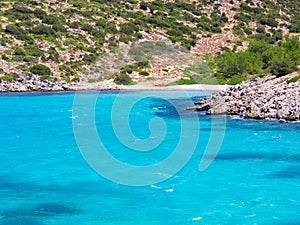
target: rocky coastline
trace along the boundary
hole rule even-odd
[[[239,85],[219,88],[213,87],[217,90],[222,90],[209,97],[198,100],[193,107],[188,108],[188,110],[205,111],[209,115],[236,115],[243,118],[264,119],[277,119],[282,122],[289,121],[300,121],[300,80],[293,83],[286,83],[290,78],[300,74],[298,73],[278,78],[274,76],[268,76],[261,78],[257,78],[250,81],[246,81]],[[0,83],[0,92],[41,92],[64,91],[99,90],[117,90],[128,89],[114,84],[113,80],[106,80],[101,82],[93,83],[73,82],[69,83],[61,80],[54,81],[44,80],[40,80],[38,76],[32,75],[22,76],[13,81],[8,81],[2,80]],[[210,90],[211,87],[201,87],[200,89]],[[150,88],[143,85],[137,89]],[[191,89],[186,87],[183,89]],[[199,88],[198,86],[193,88]]]
[[[19,74],[19,77],[14,80],[9,81],[0,79],[0,93],[7,92],[48,92],[71,91],[91,91],[95,90],[100,91],[114,90],[135,91],[139,90],[144,91],[150,90],[169,91],[186,90],[199,91],[213,93],[219,91],[224,90],[230,85],[207,85],[203,84],[183,85],[176,85],[168,86],[167,84],[175,80],[170,80],[164,76],[164,79],[152,81],[140,81],[133,85],[119,85],[115,84],[114,80],[110,79],[101,81],[93,82],[82,81],[78,82],[68,82],[61,80],[41,80],[39,76],[33,75],[27,75]]]
[[[277,78],[274,76],[268,76],[261,78],[257,78],[251,81],[246,81],[239,85],[229,87],[227,90],[216,93],[209,97],[201,99],[195,103],[196,106],[188,108],[189,110],[206,111],[206,114],[212,115],[223,114],[239,116],[243,118],[262,119],[277,119],[281,122],[290,121],[300,121],[300,80],[293,83],[289,83],[287,82],[290,78],[299,74],[298,72],[294,74]]]
[[[70,91],[93,90],[119,90],[120,88],[114,84],[112,80],[106,80],[102,82],[93,83],[81,82],[68,82],[61,80],[40,80],[38,76],[34,75],[21,75],[15,80],[9,80],[11,81],[4,80],[0,80],[0,93],[3,92],[47,92]]]
[[[37,91],[41,92],[52,91],[62,91],[71,90],[72,86],[65,81],[59,81],[41,80],[37,77],[39,76],[31,75],[23,75],[25,76],[20,76],[14,80],[1,80],[0,85],[0,92],[32,92]]]

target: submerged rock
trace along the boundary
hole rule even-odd
[[[201,99],[197,102],[195,107],[188,108],[189,110],[206,111],[206,113],[211,115],[218,114],[237,115],[245,118],[264,119],[277,119],[281,121],[300,121],[300,80],[294,83],[287,83],[287,80],[291,78],[288,76],[277,78],[274,76],[267,76],[262,78],[257,78],[251,81],[242,82],[242,84],[231,87],[224,91],[219,92],[207,98]]]

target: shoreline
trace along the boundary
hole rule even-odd
[[[199,91],[206,92],[204,91],[213,92],[223,91],[232,86],[230,85],[216,85],[200,84],[182,85],[162,86],[153,86],[141,84],[136,84],[138,85],[121,86],[120,90],[139,90],[144,91],[142,90],[149,91],[156,91],[154,90],[161,91],[182,91],[180,90],[187,91]]]
[[[0,93],[7,92],[48,92],[71,91],[103,91],[107,90],[136,91],[151,91],[149,90],[158,91],[184,91],[182,90],[191,91],[213,92],[224,91],[232,85],[199,84],[181,85],[177,85],[167,86],[171,82],[166,80],[148,81],[142,81],[132,85],[119,85],[115,83],[113,79],[104,80],[96,82],[86,82],[88,81],[72,82],[68,83],[68,82],[60,80],[56,81],[44,80],[40,80],[38,76],[35,75],[31,76],[24,76],[20,77],[16,80],[12,81],[0,81]]]
[[[67,88],[58,90],[59,89],[47,90],[10,90],[0,91],[0,94],[11,93],[53,93],[68,92],[103,91],[191,91],[208,92],[212,93],[226,90],[228,88],[232,85],[216,85],[200,84],[184,85],[162,86],[155,86],[142,84],[130,85],[122,85],[107,87],[103,87],[100,83],[95,83],[92,85],[85,85],[71,86]]]
[[[68,94],[72,94],[90,92],[100,93],[101,92],[120,92],[151,91],[155,92],[156,91],[168,92],[173,91],[187,91],[200,92],[204,93],[207,97],[202,100],[207,101],[213,96],[218,95],[223,92],[225,93],[230,92],[237,87],[242,85],[233,86],[235,85],[218,85],[200,84],[182,85],[162,86],[158,86],[141,83],[133,85],[116,85],[112,87],[104,86],[102,82],[98,82],[96,83],[89,83],[89,85],[85,85],[81,83],[81,85],[71,86],[67,89],[61,90],[32,90],[0,91],[0,96],[4,96],[6,95],[10,96],[19,95],[37,95]],[[187,110],[206,111],[206,114],[215,115],[224,115],[232,117],[232,119],[251,120],[269,121],[276,120],[280,122],[292,122],[299,123],[300,120],[291,120],[284,118],[286,117],[281,118],[271,117],[262,118],[255,116],[242,116],[239,114],[222,112],[208,113],[207,110],[203,110],[203,104],[198,105],[201,102],[195,102],[196,105],[187,108]]]

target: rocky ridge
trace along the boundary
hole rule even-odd
[[[286,121],[300,121],[300,80],[293,83],[286,83],[290,78],[300,73],[298,73],[278,78],[274,76],[268,76],[261,78],[257,78],[251,81],[246,81],[239,85],[233,86],[224,91],[214,94],[210,97],[201,99],[195,103],[197,106],[189,108],[189,110],[204,111],[208,114],[214,115],[215,114],[237,115],[244,118],[263,119],[277,119],[283,122]]]

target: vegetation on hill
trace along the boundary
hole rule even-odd
[[[121,44],[131,44],[140,40],[159,39],[164,38],[175,45],[179,45],[194,53],[198,54],[196,46],[202,38],[209,38],[214,35],[230,32],[240,40],[232,43],[232,48],[226,49],[211,61],[210,67],[220,83],[238,83],[249,75],[270,73],[280,76],[295,70],[299,62],[299,42],[296,38],[284,39],[287,35],[300,32],[300,15],[299,10],[300,4],[298,0],[276,0],[257,1],[251,0],[230,0],[222,1],[206,0],[197,2],[180,0],[170,1],[155,0],[147,1],[136,0],[122,1],[88,0],[90,1],[72,0],[61,1],[29,0],[5,0],[1,2],[0,19],[0,52],[3,68],[2,76],[9,76],[14,73],[36,73],[39,67],[44,74],[39,75],[41,79],[49,79],[56,78],[68,81],[78,81],[88,72],[89,66],[103,54],[117,47]],[[135,67],[129,64],[127,69],[121,68],[119,72],[125,78],[130,77],[130,69],[136,70],[142,77],[150,74],[142,67]],[[190,78],[198,82],[210,83],[212,74],[204,73],[202,68],[199,73],[205,75],[201,78]],[[249,49],[237,52],[242,42],[250,42]],[[187,69],[184,73],[190,76],[191,71],[198,71],[199,67]],[[125,80],[113,77],[118,82]]]
[[[279,42],[277,45],[272,45],[264,41],[260,41],[252,40],[249,45],[246,51],[236,52],[230,51],[226,51],[215,59],[215,65],[214,69],[219,83],[223,83],[236,84],[250,77],[261,76],[268,74],[272,74],[278,76],[286,75],[297,70],[297,66],[300,65],[300,43],[298,37],[291,37]]]

